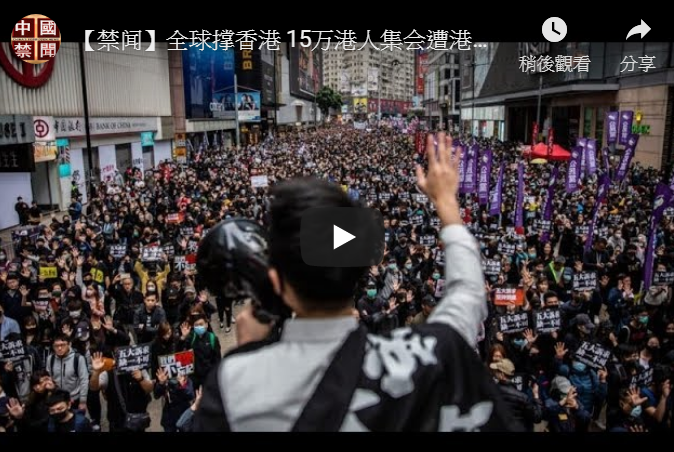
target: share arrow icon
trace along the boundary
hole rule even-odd
[[[641,23],[641,24],[634,27],[630,30],[626,38],[626,40],[630,38],[632,36],[638,34],[640,34],[642,40],[644,37],[651,29],[644,21],[642,18]]]

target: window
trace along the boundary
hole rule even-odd
[[[592,126],[594,110],[592,107],[587,107],[584,109],[583,128],[583,137],[591,137],[592,131]]]
[[[594,137],[597,141],[597,147],[599,151],[603,145],[604,126],[605,120],[605,109],[602,107],[598,107],[596,110],[596,114],[595,133]]]

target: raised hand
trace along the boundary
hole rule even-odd
[[[637,406],[642,404],[648,400],[646,397],[642,397],[638,388],[636,387],[631,387],[629,391],[629,395],[632,402],[633,406]]]
[[[191,326],[187,322],[183,322],[180,326],[181,336],[183,340],[186,339],[189,334],[191,330]]]
[[[524,336],[528,343],[531,344],[535,343],[536,340],[538,336],[534,334],[532,330],[531,329],[528,329],[524,331]]]
[[[443,225],[462,225],[457,198],[459,186],[459,163],[461,159],[461,152],[459,148],[452,156],[452,139],[442,132],[437,135],[438,147],[435,151],[435,137],[431,134],[427,135],[426,154],[428,162],[428,174],[424,174],[423,168],[418,165],[416,170],[417,184],[420,190],[425,193],[436,207]]]
[[[8,411],[11,417],[15,419],[22,419],[24,415],[25,411],[25,405],[21,404],[18,399],[14,398],[10,398],[7,407]]]
[[[565,346],[564,343],[558,342],[555,346],[555,350],[556,358],[562,360],[568,351]]]
[[[103,369],[104,365],[104,359],[102,353],[98,352],[92,355],[92,370],[98,372],[99,372]]]
[[[168,381],[168,375],[166,371],[162,368],[159,368],[156,373],[157,377],[157,382],[162,385],[165,385]]]

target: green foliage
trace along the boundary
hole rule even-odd
[[[343,101],[341,95],[328,86],[324,86],[316,95],[316,102],[320,110],[325,117],[329,114],[331,108],[336,110],[340,110],[343,104]]]

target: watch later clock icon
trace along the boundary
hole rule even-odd
[[[562,40],[566,36],[567,32],[567,26],[565,22],[561,18],[557,17],[550,17],[543,23],[542,30],[543,37],[550,42],[558,42]]]

